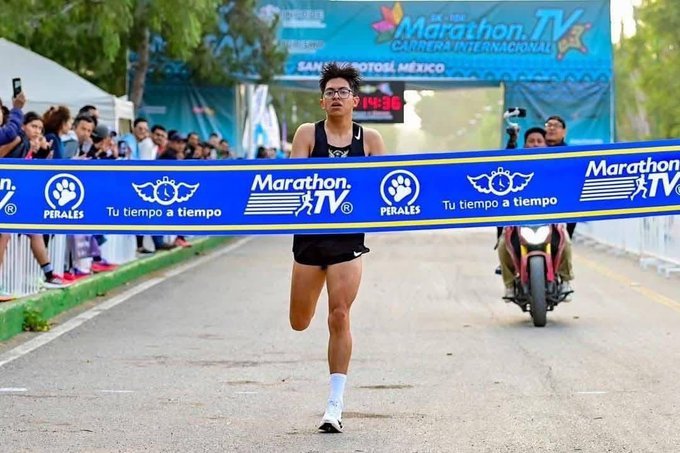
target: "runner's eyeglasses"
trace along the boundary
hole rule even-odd
[[[337,90],[331,89],[329,89],[325,90],[323,94],[324,98],[330,99],[334,98],[336,93],[337,93],[340,99],[347,99],[352,95],[352,91],[350,89],[346,88],[341,88]]]

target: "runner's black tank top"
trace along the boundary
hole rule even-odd
[[[363,127],[356,123],[353,123],[353,131],[351,144],[340,148],[329,144],[325,129],[325,119],[315,123],[315,137],[314,146],[310,157],[315,158],[331,158],[360,157],[365,156]],[[299,235],[294,235],[293,249],[311,242],[325,241],[329,240],[338,241],[345,243],[350,246],[357,244],[363,245],[365,236],[364,233],[353,233],[351,234],[335,234],[331,235],[327,234]]]

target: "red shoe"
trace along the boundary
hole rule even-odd
[[[174,242],[175,245],[179,247],[192,247],[192,244],[181,238],[176,238]]]
[[[92,274],[84,272],[76,268],[74,268],[72,272],[64,272],[62,276],[56,275],[59,278],[67,282],[74,282],[87,277]]]
[[[103,262],[93,262],[90,269],[94,273],[99,273],[104,272],[111,271],[117,268],[119,266]]]

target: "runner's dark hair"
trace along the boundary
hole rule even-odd
[[[326,63],[322,68],[319,84],[322,95],[325,90],[328,81],[335,78],[342,78],[347,81],[354,95],[358,95],[358,92],[361,81],[361,75],[357,69],[350,65],[339,65],[336,62]]]

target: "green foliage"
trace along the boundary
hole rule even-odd
[[[24,311],[23,331],[40,332],[44,332],[50,330],[50,326],[49,322],[45,320],[40,311],[34,308],[26,308]]]
[[[640,7],[636,9],[636,34],[629,38],[623,39],[615,53],[615,63],[617,102],[617,123],[620,133],[620,139],[673,138],[680,136],[680,107],[673,95],[680,90],[680,79],[676,76],[680,71],[680,12],[674,0],[644,0]]]
[[[287,138],[290,143],[298,126],[304,123],[312,123],[324,118],[325,114],[321,108],[319,102],[321,96],[319,91],[294,91],[277,86],[271,86],[270,91],[272,102],[278,114],[281,121],[287,120]]]
[[[219,10],[224,25],[216,22],[206,33],[219,38],[203,41],[188,62],[197,80],[211,84],[228,84],[233,82],[236,77],[246,74],[259,74],[258,82],[267,83],[282,72],[284,62],[287,55],[285,50],[276,43],[276,29],[278,25],[278,18],[268,23],[255,15],[255,0],[224,1]],[[226,72],[223,68],[230,68]]]
[[[137,52],[150,48],[149,37],[159,36],[166,42],[161,52],[168,58],[188,63],[189,68],[195,71],[197,80],[215,83],[228,83],[234,80],[234,74],[258,71],[265,82],[281,71],[285,55],[273,39],[276,23],[266,24],[256,16],[254,0],[23,0],[0,0],[0,35],[55,61],[114,94],[121,95],[126,92],[127,58],[130,51]],[[218,10],[225,18],[228,25],[224,42],[231,44],[214,56],[214,46],[207,42],[206,36],[218,31]],[[142,60],[140,67],[144,74],[148,68],[148,64]],[[143,90],[143,82],[138,88]]]
[[[132,0],[71,1],[59,0],[34,0],[22,1],[4,0],[0,5],[0,35],[13,41],[59,63],[91,81],[108,89],[124,89],[125,65],[120,66],[120,56],[125,56],[126,45],[124,33],[131,28],[133,21],[131,10]],[[123,83],[116,85],[116,77],[122,78]]]

